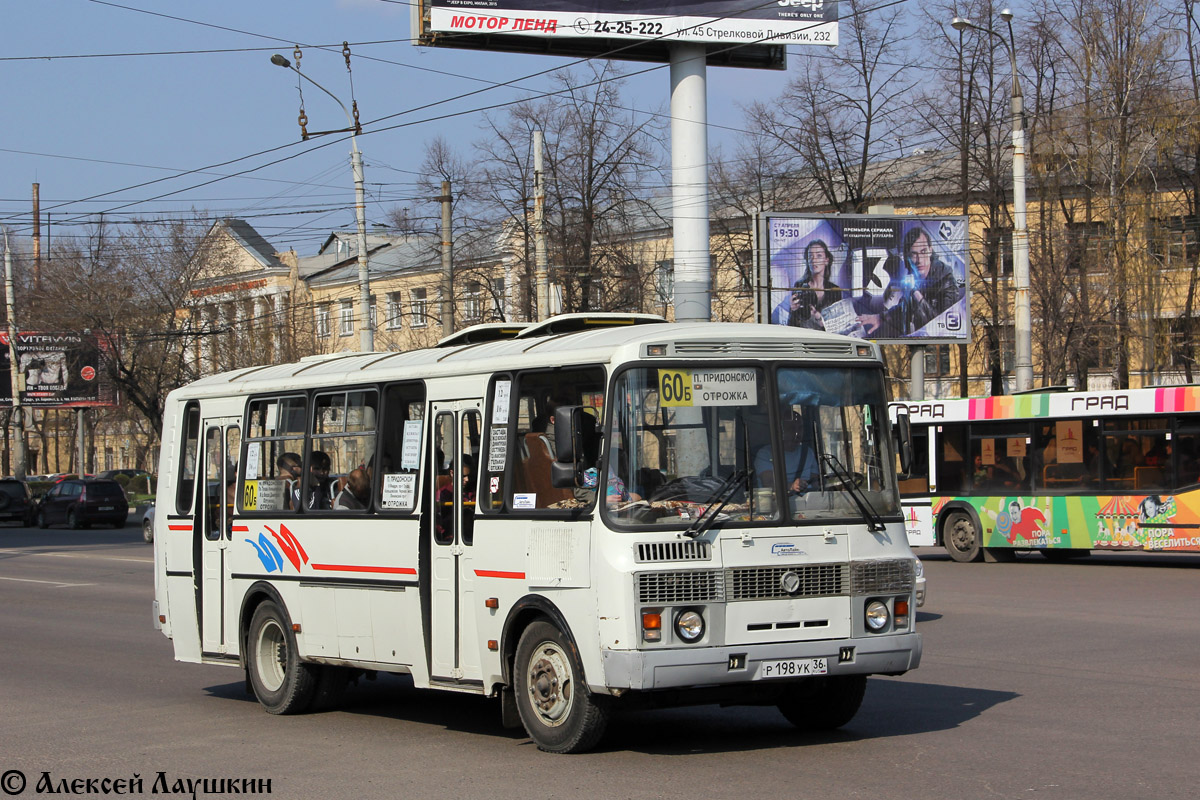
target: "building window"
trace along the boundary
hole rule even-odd
[[[344,337],[353,335],[354,331],[354,320],[353,301],[344,300],[339,302],[339,335]]]
[[[492,297],[491,301],[492,315],[493,319],[502,320],[506,319],[505,309],[506,291],[505,279],[501,276],[492,280]]]
[[[424,287],[410,290],[410,303],[411,323],[414,328],[426,327],[428,323],[428,306],[427,291]]]
[[[1150,247],[1152,255],[1168,266],[1184,266],[1200,252],[1200,216],[1172,216],[1153,219],[1151,225]]]
[[[985,262],[990,277],[991,259],[996,258],[997,274],[1001,276],[1009,276],[1013,274],[1013,231],[1011,227],[1002,228],[984,228],[985,252]]]
[[[475,322],[479,321],[482,311],[482,287],[480,283],[476,281],[470,281],[466,283],[464,299],[464,321],[469,322]]]
[[[376,305],[376,301],[373,296],[369,298],[368,309],[368,327],[373,331],[377,328]]]
[[[315,314],[315,320],[316,336],[319,338],[326,338],[330,336],[330,310],[328,304],[321,304],[316,307]]]
[[[1068,270],[1078,270],[1082,268],[1094,269],[1099,266],[1098,262],[1105,252],[1109,235],[1108,226],[1102,222],[1073,222],[1066,225],[1067,241],[1067,261],[1066,265]]]
[[[674,278],[674,269],[673,258],[657,261],[655,268],[655,288],[658,305],[668,305],[673,301]]]
[[[386,307],[387,316],[386,323],[388,329],[400,329],[402,325],[402,303],[401,294],[397,292],[387,294]]]
[[[942,345],[926,345],[924,351],[924,368],[926,376],[942,376],[951,374],[951,345],[940,344]]]

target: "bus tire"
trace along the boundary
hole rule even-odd
[[[979,529],[970,515],[964,512],[954,512],[947,519],[943,527],[943,545],[952,559],[957,562],[966,563],[978,561],[982,555]]]
[[[269,713],[282,715],[300,713],[310,707],[316,688],[316,678],[313,666],[299,661],[295,638],[289,618],[274,601],[266,600],[256,608],[252,617],[248,635],[248,661],[251,684],[256,697]]]
[[[788,687],[777,705],[782,714],[796,727],[808,731],[825,731],[837,729],[849,723],[859,709],[864,698],[867,680],[866,675],[836,675],[809,678]]]
[[[314,693],[310,708],[313,711],[330,711],[340,708],[350,679],[350,669],[343,667],[328,665],[319,665],[317,671]]]
[[[553,753],[578,753],[592,748],[602,737],[608,723],[609,707],[607,698],[591,696],[584,681],[580,659],[573,642],[550,622],[540,620],[532,623],[522,634],[515,653],[514,680],[518,712],[526,731],[540,750]]]

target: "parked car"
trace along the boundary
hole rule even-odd
[[[115,480],[67,478],[59,482],[45,494],[37,505],[36,518],[38,528],[45,528],[50,525],[64,523],[73,529],[85,528],[95,524],[109,524],[118,528],[125,524],[129,508],[123,489]]]
[[[15,521],[27,526],[33,525],[36,504],[26,483],[16,478],[2,478],[0,482],[0,521]]]
[[[128,468],[116,469],[106,470],[96,474],[98,478],[115,479],[120,475],[124,475],[130,478],[145,477],[151,474],[144,470]]]
[[[144,511],[141,524],[144,541],[151,544],[154,540],[154,532],[153,528],[155,513],[155,506],[152,502]]]

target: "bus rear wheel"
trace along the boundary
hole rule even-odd
[[[979,531],[974,521],[968,514],[961,512],[954,512],[947,520],[943,529],[943,544],[952,559],[957,562],[964,563],[978,561],[982,553]]]
[[[516,652],[514,671],[516,701],[520,718],[527,732],[541,750],[554,753],[578,753],[592,748],[601,738],[607,725],[609,709],[607,698],[593,697],[584,682],[580,660],[573,643],[554,625],[545,621],[536,621],[522,633]]]
[[[808,678],[788,688],[777,707],[791,723],[802,730],[813,731],[834,730],[847,724],[856,715],[864,698],[867,679],[865,675],[844,675]]]
[[[275,602],[267,600],[260,604],[253,614],[249,630],[247,659],[251,685],[256,697],[268,712],[274,714],[292,714],[304,712],[311,703],[316,689],[316,681],[313,667],[300,661],[297,652],[295,637],[288,618]]]

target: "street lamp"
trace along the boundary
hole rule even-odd
[[[1014,226],[1012,243],[1015,287],[1014,310],[1016,359],[1015,367],[1017,392],[1031,390],[1033,382],[1031,334],[1030,287],[1027,228],[1026,224],[1026,189],[1023,123],[1023,96],[1019,85],[1016,50],[1012,26],[1013,12],[1006,8],[999,13],[1008,26],[1009,35],[1007,39],[995,30],[979,26],[962,17],[955,17],[949,24],[959,32],[969,28],[998,37],[1009,52],[1012,72],[1011,113],[1012,117],[1013,167],[1013,194]]]
[[[361,127],[342,103],[335,95],[315,81],[304,74],[285,57],[279,54],[273,54],[270,59],[272,64],[292,70],[299,76],[318,88],[337,102],[346,115],[350,125],[352,147],[351,152],[351,162],[355,186],[358,250],[359,314],[362,321],[360,329],[360,352],[372,352],[374,348],[373,328],[370,315],[370,293],[366,233],[364,178],[361,154],[357,145],[356,133],[361,132]]]

